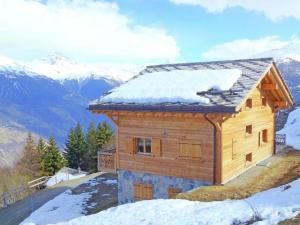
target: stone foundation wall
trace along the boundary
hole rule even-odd
[[[160,176],[148,173],[139,173],[130,171],[120,170],[118,173],[118,200],[119,204],[129,203],[130,202],[134,202],[134,183],[153,184],[153,199],[168,199],[168,188],[177,188],[182,190],[182,192],[185,192],[201,186],[206,186],[211,185],[211,182],[190,179],[180,178],[169,176]]]

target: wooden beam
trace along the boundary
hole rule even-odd
[[[275,101],[275,103],[274,104],[279,107],[282,108],[288,107],[287,106],[287,102],[285,101]]]
[[[278,89],[278,85],[275,83],[271,83],[267,84],[265,83],[261,85],[261,89],[264,90],[277,90]]]

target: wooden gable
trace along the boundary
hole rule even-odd
[[[253,86],[253,89],[236,109],[238,111],[245,105],[247,101],[252,94],[255,89],[258,88],[262,90],[264,96],[262,97],[266,97],[269,101],[271,101],[273,107],[273,111],[276,112],[281,109],[291,108],[293,106],[294,102],[293,98],[292,96],[275,63],[272,63],[268,69],[263,73],[261,77],[257,82],[255,86]],[[266,101],[265,98],[264,101]]]

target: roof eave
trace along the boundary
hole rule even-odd
[[[190,105],[162,105],[164,104],[155,105],[125,104],[92,104],[94,105],[89,105],[88,110],[93,111],[101,110],[114,111],[138,111],[165,112],[179,112],[186,113],[190,112],[209,113],[236,113],[235,108],[235,106],[212,106]]]

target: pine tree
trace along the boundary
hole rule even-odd
[[[67,141],[65,145],[65,150],[64,154],[66,159],[68,163],[68,166],[72,168],[78,168],[78,155],[75,142],[76,142],[75,137],[74,129],[71,129],[69,132]]]
[[[38,152],[33,140],[31,133],[28,133],[28,138],[27,136],[26,143],[24,149],[23,156],[20,161],[19,164],[19,165],[25,172],[29,177],[34,178],[38,177],[40,176],[42,171],[41,164],[41,154]]]
[[[85,140],[85,137],[81,127],[79,123],[78,123],[75,128],[70,131],[66,145],[65,151],[65,155],[67,159],[69,167],[76,169],[79,168],[84,170],[88,169],[86,164],[84,158],[88,157],[88,153]]]
[[[105,121],[101,123],[100,123],[97,128],[97,143],[98,147],[100,150],[103,149],[104,145],[105,145],[111,141],[113,134],[113,132],[111,126]]]
[[[40,138],[36,147],[37,152],[40,154],[40,155],[42,159],[44,155],[46,150],[46,145],[43,139],[41,138]]]
[[[58,148],[55,140],[53,136],[51,136],[48,141],[48,145],[47,145],[45,153],[42,161],[43,171],[48,175],[53,175],[66,164],[65,160],[60,152]]]
[[[94,123],[90,122],[89,127],[86,136],[86,142],[88,155],[87,153],[85,157],[84,158],[85,164],[87,165],[88,171],[92,172],[96,172],[97,170],[97,154],[98,150],[97,139],[97,133],[95,128]]]

